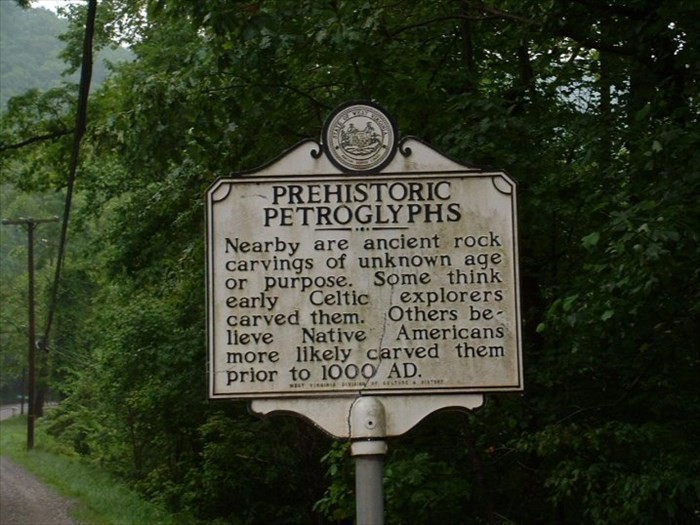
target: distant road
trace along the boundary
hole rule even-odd
[[[4,405],[0,406],[0,420],[4,420],[14,416],[20,414],[21,408],[20,404],[12,404],[10,405]],[[25,403],[24,409],[26,414],[27,407]]]
[[[0,406],[0,421],[4,420],[17,415],[21,414],[21,406],[18,402],[17,404],[13,404],[3,405]],[[45,408],[48,408],[57,406],[57,402],[48,402],[45,404]],[[24,413],[26,414],[28,410],[28,406],[26,402],[24,405]]]

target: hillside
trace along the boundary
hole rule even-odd
[[[9,99],[33,88],[44,90],[57,86],[66,81],[77,81],[77,73],[68,77],[62,76],[68,66],[58,57],[65,44],[58,37],[68,29],[68,21],[43,8],[22,9],[12,0],[1,0],[0,5],[0,107],[4,110]],[[131,59],[131,54],[127,49],[120,48],[115,50],[109,49],[98,54],[93,73],[93,84],[100,85],[109,72],[106,62],[117,62]]]

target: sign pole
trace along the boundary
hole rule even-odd
[[[385,441],[371,441],[367,442],[356,442],[351,445],[351,452],[355,459],[356,521],[357,525],[384,525],[383,470],[384,456],[387,449]],[[373,450],[369,450],[368,444]]]
[[[356,516],[356,525],[384,525],[383,471],[384,457],[387,451],[385,410],[383,405],[376,397],[360,397],[353,405],[350,413],[351,429],[351,455],[355,458]]]

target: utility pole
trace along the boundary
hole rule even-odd
[[[28,407],[27,430],[27,449],[30,450],[34,448],[34,427],[36,414],[35,397],[36,385],[35,354],[36,350],[35,319],[34,276],[34,231],[38,224],[54,222],[58,222],[58,217],[44,219],[20,218],[16,220],[2,220],[2,225],[16,225],[25,226],[27,231],[28,265],[28,358],[29,379],[28,377]]]

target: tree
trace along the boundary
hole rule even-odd
[[[65,364],[67,401],[50,426],[85,455],[105,463],[151,495],[206,518],[251,523],[340,523],[348,520],[351,482],[342,448],[293,418],[257,421],[245,414],[241,403],[210,405],[205,402],[202,192],[218,176],[256,167],[304,137],[316,136],[329,109],[351,98],[376,98],[396,116],[403,134],[415,134],[461,161],[504,168],[519,182],[526,367],[526,395],[495,397],[475,414],[437,414],[406,436],[392,442],[386,482],[388,516],[396,523],[691,523],[698,509],[698,347],[698,145],[698,16],[692,2],[498,1],[376,2],[113,0],[100,3],[103,37],[127,38],[137,59],[121,66],[92,100],[79,186],[87,205],[79,210],[80,223],[91,230],[90,287],[74,288],[86,334],[80,369]],[[67,119],[73,99],[41,106],[42,97],[27,97],[4,116],[4,129],[27,139]],[[7,151],[3,161],[49,168],[61,159],[61,138],[51,143]],[[69,50],[80,33],[80,7],[74,7]],[[17,170],[7,180],[38,188],[40,180],[19,177]],[[55,343],[75,347],[81,342],[60,337]]]

